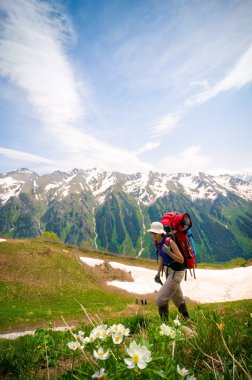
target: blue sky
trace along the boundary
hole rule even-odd
[[[251,149],[252,91],[252,1],[218,0],[207,1],[197,0],[72,0],[58,1],[14,0],[10,1],[0,0],[0,173],[23,167],[27,167],[41,174],[59,170],[68,171],[74,168],[87,169],[96,167],[106,170],[127,173],[145,172],[149,170],[168,173],[201,171],[214,174],[225,173],[252,173]]]

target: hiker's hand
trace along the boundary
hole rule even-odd
[[[158,272],[155,277],[154,279],[156,283],[160,283],[161,281],[160,277],[160,273]]]
[[[171,252],[171,251],[170,247],[165,245],[166,244],[163,244],[162,249],[162,251],[166,253],[166,254],[170,254]]]

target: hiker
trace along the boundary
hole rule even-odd
[[[184,276],[185,267],[184,263],[184,259],[176,243],[171,238],[167,237],[166,233],[161,222],[153,222],[150,229],[148,230],[153,236],[154,244],[158,252],[158,271],[155,277],[155,281],[162,284],[160,277],[160,273],[165,265],[167,272],[166,280],[159,291],[156,298],[156,305],[158,309],[160,317],[165,320],[168,320],[168,305],[170,300],[172,300],[185,320],[189,318],[187,307],[180,284]]]

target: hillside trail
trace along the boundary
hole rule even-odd
[[[37,329],[32,329],[34,330],[26,330],[18,332],[14,332],[8,333],[0,334],[0,339],[15,339],[22,336],[29,335],[34,335],[36,330]],[[65,326],[60,326],[50,329],[53,331],[66,331],[69,329]],[[74,328],[76,326],[72,326],[71,324],[70,328]]]
[[[0,333],[0,339],[7,339],[11,340],[27,335],[34,335],[36,330],[37,329],[41,328],[46,330],[59,331],[63,332],[72,329],[77,328],[81,323],[85,323],[89,324],[90,322],[87,317],[83,316],[81,319],[75,320],[67,321],[67,326],[59,322],[55,322],[53,327],[46,326],[44,323],[37,326],[33,325],[29,327],[28,325],[13,326],[10,331]],[[153,306],[148,307],[150,303],[154,305],[154,300],[153,296],[149,297],[148,298],[147,306],[141,303],[141,299],[137,300],[137,305],[135,295],[132,295],[132,304],[128,304],[126,308],[122,311],[118,312],[114,312],[112,316],[114,318],[122,318],[126,317],[139,315],[140,316],[146,316],[153,313]],[[96,320],[106,320],[108,315],[98,315],[96,314],[92,317]]]

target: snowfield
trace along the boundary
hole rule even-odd
[[[247,267],[242,267],[231,269],[216,270],[210,269],[195,269],[196,280],[192,277],[188,271],[186,281],[182,281],[181,285],[185,296],[199,303],[214,303],[248,299],[252,299],[252,266]],[[127,265],[112,261],[108,263],[114,268],[123,270],[130,273],[133,278],[134,282],[125,282],[114,280],[106,283],[107,284],[127,291],[134,294],[144,295],[152,293],[160,289],[160,285],[154,282],[154,277],[156,273],[156,270],[152,270],[141,267]],[[90,266],[94,267],[103,263],[103,260],[84,257],[80,257],[81,261]],[[162,282],[166,279],[163,277]]]

